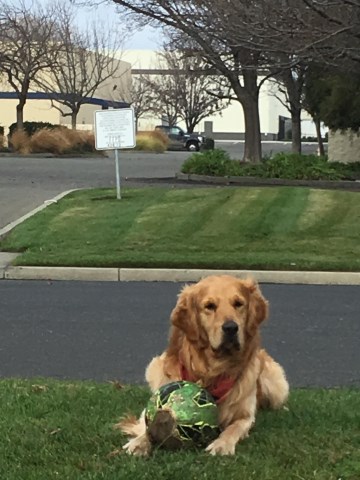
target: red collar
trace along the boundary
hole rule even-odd
[[[215,378],[213,382],[207,389],[211,394],[214,398],[217,404],[223,402],[235,383],[235,380],[230,378],[225,373]],[[180,368],[181,376],[182,380],[193,382],[197,382],[197,379],[189,373],[184,365],[180,363]]]

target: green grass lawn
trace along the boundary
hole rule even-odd
[[[146,404],[149,394],[145,388],[126,386],[120,389],[111,384],[98,384],[91,382],[61,382],[53,380],[0,380],[0,479],[5,480],[75,480],[79,479],[138,480],[228,479],[259,480],[358,480],[360,476],[360,391],[353,389],[324,390],[320,389],[294,390],[291,394],[287,408],[277,412],[264,411],[259,413],[256,424],[249,437],[238,446],[235,457],[212,457],[201,450],[182,451],[173,453],[158,450],[148,459],[134,458],[122,452],[121,447],[126,441],[119,431],[113,429],[113,425],[126,412],[139,413]]]
[[[173,189],[153,188],[124,190],[122,200],[116,200],[114,190],[90,190],[73,193],[20,225],[0,243],[1,250],[24,252],[15,262],[20,265],[30,265],[127,267],[220,268],[234,269],[239,268],[297,270],[329,270],[360,271],[360,195],[355,192],[286,187],[252,188],[218,188]]]

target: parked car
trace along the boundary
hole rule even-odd
[[[168,126],[160,125],[155,127],[155,129],[160,130],[168,136],[169,140],[169,149],[179,150],[198,151],[201,149],[214,149],[214,140],[206,137],[202,135],[194,133],[188,133],[183,131],[180,127],[176,126]]]

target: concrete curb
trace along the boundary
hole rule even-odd
[[[87,281],[119,281],[119,269],[115,268],[93,268],[81,267],[77,268],[69,267],[32,267],[22,266],[16,267],[8,266],[4,272],[4,278],[14,280],[56,280]]]
[[[16,253],[14,253],[0,252],[0,279],[6,278],[5,277],[5,271],[6,267],[19,255]]]
[[[108,281],[117,282],[145,281],[154,282],[158,281],[171,282],[191,282],[198,281],[205,276],[212,275],[229,274],[241,278],[252,277],[260,283],[283,284],[335,285],[360,285],[360,272],[318,272],[284,271],[232,270],[186,269],[163,269],[101,268],[63,267],[39,267],[23,266],[15,267],[9,266],[4,269],[2,278],[12,280],[48,280],[87,281]]]
[[[350,181],[336,181],[314,180],[288,180],[273,178],[246,177],[228,176],[223,177],[191,174],[177,173],[175,177],[179,180],[199,183],[203,183],[221,185],[259,186],[299,186],[316,188],[343,189],[356,191],[360,191],[360,180]]]

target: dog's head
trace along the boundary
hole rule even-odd
[[[208,277],[194,285],[186,286],[179,295],[178,301],[171,315],[172,324],[183,332],[189,342],[197,344],[199,348],[210,348],[219,355],[230,355],[235,352],[241,352],[248,340],[256,335],[259,325],[267,317],[268,307],[267,301],[263,297],[256,282],[252,280],[241,280],[231,276],[222,275]]]

